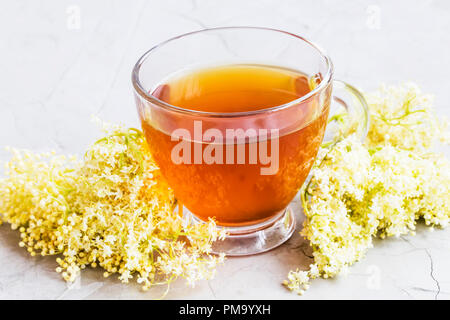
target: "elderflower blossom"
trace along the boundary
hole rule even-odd
[[[448,125],[447,121],[439,121],[433,111],[432,103],[433,97],[427,94],[423,94],[418,86],[412,83],[407,83],[401,86],[397,86],[387,87],[383,84],[376,92],[365,94],[366,99],[369,106],[371,119],[371,126],[367,138],[367,146],[379,146],[389,144],[403,149],[414,150],[417,152],[430,148],[437,141],[444,143],[450,143],[449,131],[446,129]]]
[[[177,277],[184,277],[190,285],[198,280],[212,277],[217,264],[223,261],[224,255],[214,256],[210,254],[212,242],[225,237],[212,220],[203,224],[186,224],[174,209],[176,203],[173,193],[163,179],[148,150],[141,132],[134,129],[125,129],[115,126],[108,126],[109,135],[101,139],[89,148],[81,161],[73,157],[57,156],[53,154],[34,154],[28,151],[12,150],[14,156],[6,166],[6,178],[0,180],[0,217],[14,229],[19,229],[22,239],[18,246],[27,248],[31,255],[61,255],[56,260],[59,265],[56,269],[66,281],[74,281],[80,270],[88,266],[103,268],[105,278],[115,273],[125,284],[134,277],[146,290],[153,284],[169,283]]]
[[[306,220],[301,234],[310,241],[313,251],[314,262],[307,271],[297,270],[291,271],[284,283],[289,289],[301,294],[309,287],[310,280],[320,276],[324,278],[333,277],[345,271],[347,267],[364,257],[367,250],[373,246],[373,238],[378,237],[382,238],[401,235],[414,232],[417,220],[422,218],[427,226],[446,227],[450,219],[450,162],[442,155],[429,152],[435,141],[447,135],[444,125],[437,121],[431,110],[430,97],[422,95],[416,86],[409,84],[399,87],[381,88],[377,93],[367,94],[372,120],[366,143],[362,143],[353,135],[342,140],[330,149],[321,149],[311,180],[302,191],[302,199]]]

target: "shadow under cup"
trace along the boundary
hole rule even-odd
[[[314,45],[301,37],[286,32],[265,28],[233,27],[202,30],[171,39],[149,50],[136,64],[132,77],[137,107],[142,127],[153,156],[180,203],[190,211],[186,215],[196,224],[214,217],[219,226],[226,228],[229,235],[223,242],[215,244],[214,251],[234,255],[246,255],[267,251],[279,245],[288,239],[295,228],[295,216],[287,208],[308,176],[324,136],[330,106],[332,86],[332,65],[330,59]],[[314,89],[304,96],[283,105],[254,111],[228,113],[206,112],[185,109],[168,104],[155,91],[163,80],[180,71],[225,64],[252,64],[269,65],[300,71],[315,80]],[[174,161],[173,151],[182,141],[189,152],[191,161]],[[223,163],[212,163],[203,157],[205,149],[223,150]],[[215,139],[207,139],[207,131],[215,133]],[[261,150],[265,149],[266,158],[261,157]],[[256,152],[256,159],[251,157],[252,152]],[[174,135],[176,131],[184,135]],[[244,158],[237,158],[244,153]],[[239,133],[233,136],[230,132]]]

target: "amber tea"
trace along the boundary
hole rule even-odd
[[[267,220],[282,212],[293,198],[309,173],[325,130],[329,107],[329,96],[319,105],[316,99],[303,100],[295,106],[295,101],[312,91],[310,77],[298,71],[271,66],[257,65],[227,65],[194,70],[167,78],[151,92],[153,96],[173,106],[189,110],[226,115],[240,115],[231,121],[220,123],[213,127],[208,123],[202,127],[202,117],[193,125],[182,117],[158,119],[159,123],[165,123],[165,131],[142,119],[142,126],[152,153],[166,179],[183,205],[201,219],[215,218],[219,225],[228,226],[253,225]],[[203,131],[213,129],[216,134],[223,135],[224,139],[201,141],[194,136],[197,129]],[[244,140],[228,140],[227,133],[231,128],[247,134]],[[174,139],[171,133],[178,129],[184,129],[193,134],[180,139]],[[270,108],[288,106],[282,115],[271,116]],[[259,117],[246,117],[246,112],[255,112],[264,110]],[[183,161],[174,161],[173,150],[178,150]],[[208,153],[215,161],[198,158],[198,150],[201,157]],[[265,168],[272,168],[271,174],[262,174]],[[271,130],[260,140],[262,130]],[[179,148],[181,139],[185,148]],[[259,157],[265,152],[266,158]],[[251,152],[257,152],[255,158]]]

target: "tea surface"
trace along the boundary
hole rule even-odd
[[[233,65],[203,69],[185,74],[169,81],[163,100],[173,105],[193,110],[212,112],[239,112],[250,111],[268,108],[284,104],[299,98],[309,92],[308,78],[303,74],[286,69],[254,65]]]

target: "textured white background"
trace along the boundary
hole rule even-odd
[[[440,114],[449,115],[448,102],[450,98],[450,1],[303,1],[267,0],[251,1],[233,0],[221,1],[203,0],[95,1],[83,0],[12,1],[0,0],[0,146],[9,145],[37,150],[55,149],[67,153],[81,153],[100,133],[90,121],[90,114],[96,114],[105,120],[124,123],[131,126],[138,125],[130,84],[130,72],[137,58],[150,47],[169,37],[206,27],[240,25],[254,25],[278,28],[300,34],[318,43],[329,52],[334,61],[337,76],[365,90],[375,89],[382,81],[395,84],[405,80],[414,80],[426,91],[436,95],[436,107]],[[308,253],[308,246],[297,234],[287,243],[274,251],[253,257],[230,259],[220,268],[215,280],[199,282],[194,289],[185,287],[183,281],[175,282],[168,298],[220,298],[224,299],[261,298],[291,299],[326,298],[405,298],[450,299],[450,230],[430,232],[421,226],[417,236],[376,242],[375,248],[370,250],[365,259],[351,268],[349,274],[332,280],[315,280],[306,295],[300,298],[284,289],[280,284],[290,269],[307,266],[311,261],[302,251]],[[164,289],[159,287],[143,294],[137,285],[123,285],[113,278],[103,279],[100,270],[87,270],[73,288],[68,288],[54,271],[56,264],[53,257],[31,257],[17,246],[18,236],[5,225],[0,228],[0,298],[126,298],[149,299],[158,297]],[[8,156],[2,148],[0,159],[5,160]],[[75,15],[80,10],[80,26]]]

